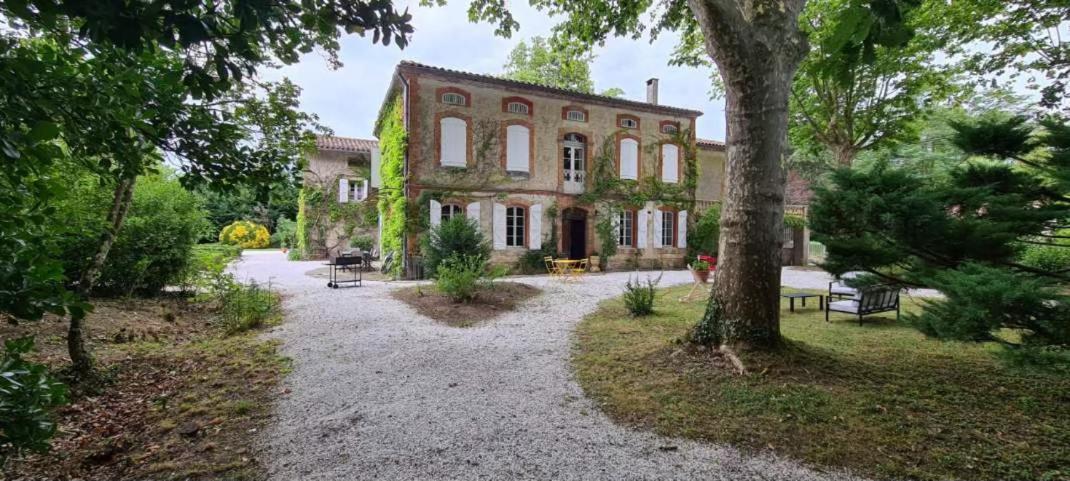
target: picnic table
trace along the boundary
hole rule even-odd
[[[552,261],[559,274],[563,280],[575,279],[582,275],[585,269],[586,259],[556,259]]]

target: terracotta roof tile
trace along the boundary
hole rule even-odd
[[[316,143],[317,149],[325,151],[348,152],[368,152],[377,147],[377,140],[371,139],[362,139],[346,137],[332,136],[317,136]]]
[[[697,146],[701,148],[705,148],[714,150],[718,150],[725,151],[726,145],[724,142],[710,139],[705,139],[697,138],[696,141]]]

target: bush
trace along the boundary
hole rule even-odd
[[[355,248],[361,249],[363,251],[371,251],[374,245],[374,241],[372,237],[368,235],[359,235],[352,238],[350,242],[350,247]]]
[[[436,288],[454,302],[467,302],[473,299],[477,291],[481,286],[486,273],[486,259],[479,255],[456,255],[439,262],[436,273]]]
[[[271,245],[274,247],[279,247],[291,249],[296,247],[297,227],[297,222],[281,216],[276,221],[276,228],[275,232],[271,237]]]
[[[633,316],[644,316],[654,313],[654,306],[656,286],[661,281],[661,275],[656,279],[652,280],[648,277],[645,283],[641,283],[636,277],[634,284],[631,278],[627,281],[623,298],[624,304]]]
[[[240,247],[220,244],[198,244],[192,249],[191,257],[183,274],[180,286],[184,292],[211,292],[217,290],[221,276],[226,276],[225,269],[230,262],[240,256],[241,251]]]
[[[219,234],[219,242],[223,244],[232,245],[236,245],[246,249],[255,249],[268,247],[270,243],[270,236],[266,227],[247,220],[236,221],[225,227]]]
[[[484,263],[490,258],[491,248],[475,221],[460,216],[456,216],[431,229],[425,241],[424,249],[426,253],[425,266],[426,272],[437,273],[439,264],[446,259],[453,257],[480,257]]]
[[[26,362],[21,356],[33,350],[34,342],[32,336],[4,341],[5,352],[0,357],[0,467],[8,457],[16,455],[25,450],[43,452],[50,448],[50,440],[56,432],[56,424],[52,419],[50,411],[67,402],[67,388],[50,377],[45,366]]]
[[[718,253],[720,207],[715,205],[699,215],[687,236],[688,251],[687,258],[689,261],[696,258],[700,254],[716,256]]]
[[[233,282],[227,275],[228,281],[219,293],[220,309],[218,321],[226,333],[233,334],[247,331],[275,323],[281,318],[280,299],[277,294],[255,282],[244,284]]]
[[[1030,245],[1021,253],[1021,263],[1025,265],[1050,272],[1055,272],[1064,271],[1070,269],[1070,245],[1065,245],[1053,244],[1051,245]]]

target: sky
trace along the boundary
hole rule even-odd
[[[501,75],[509,53],[516,44],[537,35],[547,37],[558,19],[537,11],[524,2],[513,2],[510,7],[521,28],[509,39],[495,36],[493,24],[467,22],[467,1],[455,1],[443,7],[420,7],[417,1],[408,2],[415,30],[405,50],[392,46],[373,45],[370,39],[354,35],[343,36],[339,55],[344,67],[331,71],[323,54],[315,52],[304,56],[298,63],[264,73],[267,79],[289,78],[302,88],[301,107],[304,111],[317,114],[322,124],[330,128],[339,136],[372,138],[373,125],[397,63],[405,60],[482,74]],[[652,43],[646,37],[638,40],[614,38],[594,50],[596,57],[592,65],[592,78],[597,92],[616,86],[625,91],[624,98],[645,101],[645,81],[653,76],[659,79],[659,104],[704,111],[698,122],[697,133],[700,138],[725,140],[724,100],[709,100],[709,72],[704,69],[668,66],[667,61],[679,37],[669,32]],[[407,2],[395,2],[402,10]]]

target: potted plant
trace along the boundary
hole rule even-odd
[[[707,282],[708,280],[710,269],[710,265],[707,261],[703,260],[696,260],[692,265],[692,269],[703,283]]]
[[[589,257],[589,267],[591,272],[600,272],[600,256],[598,251],[592,253]]]

